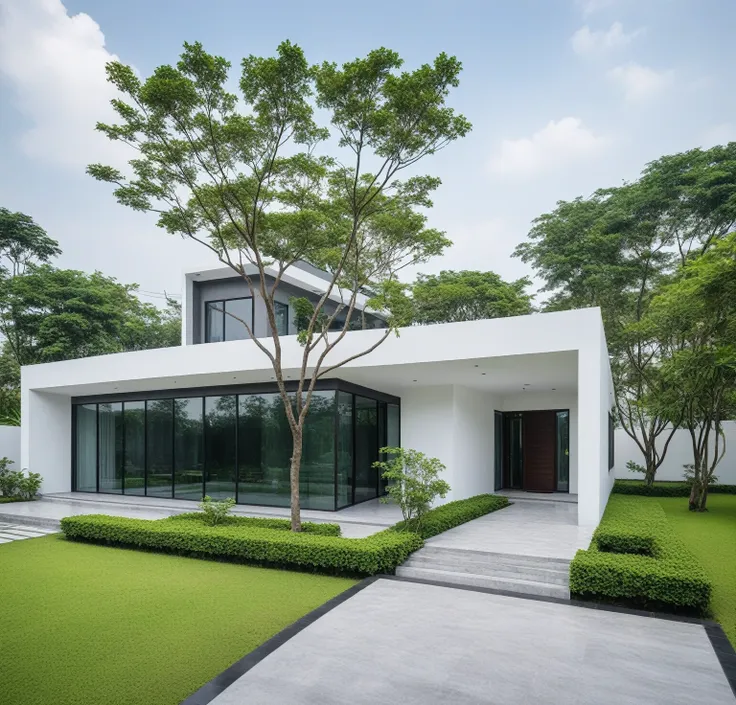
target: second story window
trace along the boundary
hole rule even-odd
[[[245,326],[241,321],[246,321],[253,331],[253,312],[252,297],[224,300],[210,301],[205,304],[205,343],[245,339],[250,337]]]
[[[289,309],[288,305],[281,302],[275,301],[274,304],[274,311],[276,323],[276,331],[279,336],[288,335],[289,329],[288,323]]]

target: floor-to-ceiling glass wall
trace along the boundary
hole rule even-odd
[[[107,493],[122,493],[123,489],[123,427],[122,402],[100,404],[98,410],[98,456],[99,478],[99,491]]]
[[[145,461],[146,457],[145,444],[145,401],[140,401],[123,402],[124,442],[124,494],[145,495]]]
[[[335,506],[335,391],[316,391],[312,396],[308,418],[304,428],[300,474],[300,496],[306,497],[302,505],[306,509],[320,509],[333,510]]]
[[[205,397],[205,494],[215,499],[235,498],[237,477],[236,456],[237,414],[236,410],[237,395]]]
[[[355,464],[354,502],[358,503],[376,497],[378,490],[378,471],[373,465],[378,459],[378,404],[377,400],[355,395],[355,443],[354,448]]]
[[[203,495],[204,472],[203,431],[203,413],[204,401],[202,397],[194,397],[174,400],[174,433],[175,437],[174,452],[174,496],[178,499],[201,499]]]
[[[75,433],[75,473],[73,487],[78,491],[93,492],[97,491],[97,404],[81,404],[76,406]]]
[[[337,411],[337,427],[336,432],[337,448],[336,469],[337,473],[336,488],[336,508],[340,509],[353,503],[352,493],[353,469],[353,403],[354,395],[339,390],[336,395]]]
[[[173,483],[173,399],[158,399],[147,402],[146,417],[147,459],[147,496],[172,497]]]

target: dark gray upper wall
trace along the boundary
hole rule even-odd
[[[205,319],[205,307],[208,302],[247,297],[251,296],[250,290],[246,282],[239,277],[235,276],[231,278],[207,281],[193,281],[192,286],[192,344],[205,343],[204,323]],[[275,291],[275,300],[289,306],[288,327],[288,334],[297,334],[293,308],[288,301],[293,297],[306,297],[316,303],[319,297],[315,293],[282,282]],[[255,337],[270,337],[265,303],[257,290],[259,277],[251,277],[255,291],[253,326]],[[369,328],[385,328],[385,323],[380,317],[366,313],[366,323]],[[328,315],[335,311],[337,304],[328,300],[324,308]]]

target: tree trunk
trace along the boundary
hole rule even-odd
[[[303,433],[301,428],[292,431],[293,437],[293,449],[290,466],[291,512],[291,530],[297,533],[301,531],[300,503],[299,482],[300,468],[302,453],[302,445]]]
[[[645,439],[645,446],[646,450],[645,459],[645,476],[644,480],[646,486],[652,486],[655,478],[656,473],[655,454],[652,445],[656,442],[656,438],[651,443],[649,439]]]
[[[707,511],[706,506],[708,491],[708,484],[707,479],[703,477],[702,472],[696,470],[696,473],[693,482],[689,499],[689,510],[698,512]]]

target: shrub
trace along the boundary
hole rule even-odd
[[[570,593],[586,598],[621,601],[639,606],[649,605],[668,608],[693,610],[702,613],[706,611],[710,599],[711,584],[696,560],[674,534],[661,507],[656,503],[638,497],[623,497],[612,495],[600,526],[596,529],[589,550],[579,550],[570,566]]]
[[[18,493],[21,498],[22,499],[27,501],[35,499],[42,482],[41,474],[29,472],[27,476],[25,476],[21,473],[21,477],[18,486]]]
[[[68,539],[142,548],[198,557],[224,559],[253,563],[352,575],[370,575],[383,572],[391,572],[424,543],[417,534],[386,530],[365,538],[355,539],[295,532],[235,524],[208,526],[199,521],[146,520],[100,515],[84,515],[62,518],[61,528]]]
[[[14,471],[9,468],[14,463],[9,458],[4,457],[0,459],[0,493],[5,502],[12,501],[27,501],[35,499],[42,482],[41,474],[29,472],[27,477],[23,471]]]
[[[206,495],[198,506],[203,511],[202,519],[204,523],[210,526],[215,526],[223,522],[232,508],[236,503],[234,498],[228,498],[221,501],[213,500],[210,496]]]
[[[652,485],[648,486],[641,481],[633,480],[615,480],[612,492],[618,494],[635,495],[655,497],[689,497],[690,493],[690,485],[683,481],[678,482],[672,481],[655,481]],[[736,485],[717,484],[709,486],[708,492],[716,494],[736,494]]]
[[[438,476],[446,467],[436,458],[429,458],[419,451],[394,447],[383,447],[380,452],[389,456],[388,461],[378,461],[373,465],[383,471],[381,476],[388,480],[387,497],[381,497],[382,502],[394,501],[401,509],[403,518],[401,530],[415,531],[420,534],[425,514],[429,511],[432,503],[438,497],[445,497],[450,490],[450,485]]]
[[[6,470],[4,473],[0,474],[0,491],[4,497],[14,497],[18,495],[20,484],[24,477],[23,473],[20,471]]]
[[[506,497],[489,494],[475,496],[467,499],[454,501],[428,511],[424,516],[418,532],[424,540],[486,514],[508,506],[509,502]],[[403,520],[391,528],[395,531],[407,531],[407,523]]]
[[[291,530],[290,519],[250,517],[228,515],[223,518],[221,525],[234,525],[247,527],[266,528],[280,530]],[[339,524],[328,523],[302,522],[302,532],[327,536],[340,536],[341,531]],[[205,524],[203,514],[198,512],[190,512],[167,517],[166,521],[197,521]]]

